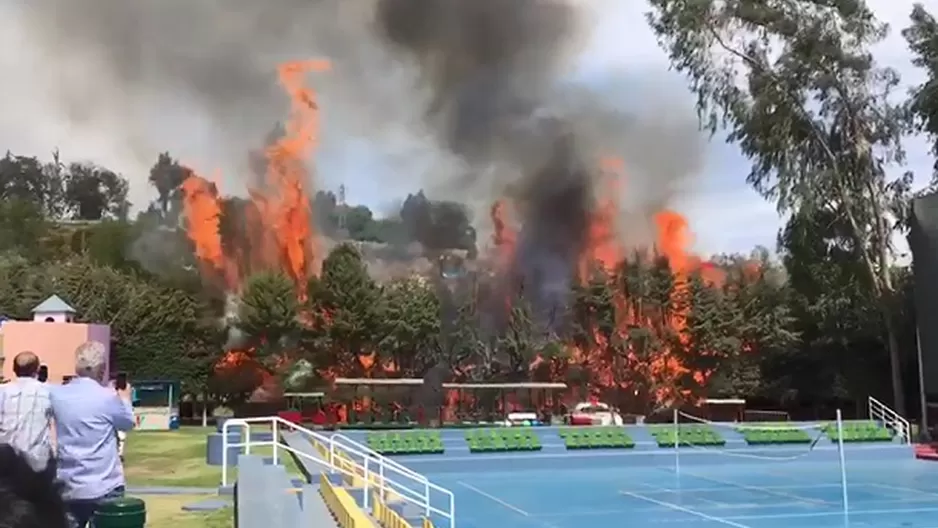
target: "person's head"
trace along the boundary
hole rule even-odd
[[[64,528],[68,526],[66,507],[59,488],[55,483],[51,473],[38,472],[32,468],[26,459],[10,445],[0,445],[0,528]]]
[[[38,374],[40,366],[40,361],[37,355],[30,351],[25,351],[15,355],[13,362],[13,372],[17,377],[22,378],[36,377]]]
[[[105,347],[102,343],[95,341],[88,341],[80,345],[76,350],[76,357],[75,372],[77,377],[89,378],[99,382],[104,382],[107,359],[107,351]]]

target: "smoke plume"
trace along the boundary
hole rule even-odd
[[[585,13],[580,5],[562,0],[379,0],[377,23],[385,39],[417,64],[420,80],[432,93],[424,114],[425,122],[447,148],[467,163],[469,168],[457,178],[457,188],[498,188],[512,200],[522,227],[515,263],[523,281],[526,296],[545,318],[562,306],[574,268],[588,241],[591,212],[595,207],[600,160],[605,156],[621,156],[623,144],[640,125],[610,105],[597,92],[589,93],[567,83],[583,41]]]
[[[67,128],[87,139],[96,152],[68,153],[120,160],[122,166],[114,168],[136,179],[133,202],[143,206],[144,177],[159,152],[166,151],[206,173],[220,169],[222,192],[243,194],[243,184],[251,179],[247,153],[261,146],[269,129],[286,116],[287,102],[276,76],[277,65],[283,61],[323,57],[333,61],[335,71],[310,80],[323,99],[324,154],[341,153],[348,142],[356,137],[382,135],[410,118],[406,105],[390,103],[401,98],[394,87],[412,86],[412,82],[395,81],[406,73],[390,61],[376,43],[370,27],[374,8],[372,0],[350,2],[333,0],[271,0],[263,3],[246,0],[135,0],[127,3],[108,0],[39,0],[16,7],[0,8],[6,24],[20,31],[24,50],[23,69],[34,76],[30,93],[19,94],[23,98],[43,98],[49,102],[44,114],[57,116],[56,128]],[[376,132],[372,123],[386,123]]]
[[[131,201],[141,208],[149,198],[145,177],[158,152],[170,150],[178,159],[208,174],[220,168],[222,192],[240,194],[251,173],[247,154],[260,146],[274,123],[284,118],[287,103],[274,75],[278,62],[324,56],[332,62],[332,72],[310,79],[319,94],[323,121],[319,160],[339,160],[320,174],[333,189],[353,170],[360,178],[379,166],[381,186],[409,191],[423,186],[431,197],[469,203],[481,241],[488,235],[487,212],[494,198],[509,197],[525,226],[519,265],[530,275],[557,276],[583,243],[586,216],[594,200],[597,160],[610,155],[626,159],[628,232],[644,233],[649,212],[670,201],[678,182],[700,168],[701,150],[693,115],[667,121],[655,112],[626,112],[637,84],[607,79],[604,89],[569,83],[568,79],[590,35],[590,20],[616,1],[512,0],[154,0],[38,0],[0,9],[6,21],[0,28],[16,27],[18,59],[36,80],[17,97],[42,99],[41,119],[22,119],[23,128],[54,121],[26,135],[46,138],[50,129],[66,130],[90,146],[87,152],[64,152],[92,157],[131,178]],[[675,106],[652,91],[634,95],[641,110]],[[368,168],[354,164],[367,151]]]

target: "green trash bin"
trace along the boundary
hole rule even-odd
[[[146,523],[146,511],[145,502],[139,498],[131,497],[123,497],[103,502],[97,509],[94,518],[94,528],[143,528]]]

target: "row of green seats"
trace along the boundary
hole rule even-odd
[[[470,451],[474,453],[489,452],[534,451],[540,450],[542,446],[538,437],[532,429],[522,428],[500,428],[498,429],[483,429],[467,430],[464,435]]]
[[[572,427],[560,429],[558,433],[563,440],[566,448],[572,449],[618,448],[623,449],[635,447],[635,443],[622,427]]]
[[[877,422],[869,421],[852,421],[842,423],[843,437],[843,442],[886,442],[893,440],[893,434],[891,430]],[[837,442],[839,438],[836,424],[827,424],[823,429],[831,441]]]
[[[799,429],[781,426],[779,427],[770,426],[765,428],[740,428],[739,430],[748,444],[753,445],[788,444],[806,444],[812,442],[812,438],[806,431]]]
[[[680,445],[685,446],[723,446],[726,442],[718,433],[708,426],[702,425],[687,425],[681,424],[678,432]],[[674,447],[675,443],[675,428],[671,425],[659,425],[650,427],[650,432],[660,447]]]
[[[369,432],[366,436],[367,443],[370,448],[381,454],[393,455],[402,454],[440,454],[445,452],[439,431],[417,430],[416,431],[394,432]]]

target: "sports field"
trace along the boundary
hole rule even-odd
[[[541,453],[520,455],[508,453],[485,455],[457,452],[455,439],[444,456],[399,457],[401,461],[454,493],[458,528],[609,528],[661,526],[760,528],[885,527],[938,528],[938,463],[914,460],[911,448],[894,443],[848,446],[845,450],[847,505],[845,510],[839,453],[836,444],[745,449],[683,450],[681,455],[652,445],[626,452],[608,450],[569,452],[547,445]]]
[[[476,471],[430,475],[434,481],[454,491],[460,528],[620,528],[624,526],[674,526],[681,523],[696,528],[727,526],[738,528],[781,528],[791,526],[814,528],[839,526],[896,527],[938,527],[938,464],[917,461],[902,450],[847,451],[847,512],[845,516],[839,463],[834,456],[827,460],[793,461],[742,461],[728,456],[703,463],[687,463],[678,470],[668,465],[630,465],[611,460],[608,467],[552,469],[548,458],[542,468],[500,470],[498,458],[476,459]]]

